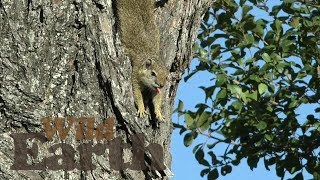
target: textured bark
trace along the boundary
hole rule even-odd
[[[0,122],[0,179],[155,179],[168,178],[171,174],[170,136],[172,131],[171,116],[176,89],[182,74],[192,58],[192,45],[195,39],[202,15],[208,7],[209,0],[170,0],[166,2],[158,2],[160,6],[157,10],[157,20],[161,30],[161,57],[166,59],[166,66],[170,71],[169,80],[164,88],[165,99],[163,107],[166,122],[158,123],[151,118],[139,119],[136,115],[136,110],[132,96],[131,79],[131,66],[130,61],[125,55],[119,39],[112,0],[76,0],[72,1],[52,0],[0,0]],[[73,170],[67,171],[59,170],[33,171],[21,170],[17,171],[9,169],[14,160],[14,153],[13,140],[9,134],[27,132],[42,132],[41,120],[44,117],[94,117],[97,124],[101,123],[108,117],[114,117],[116,121],[115,130],[115,136],[122,138],[125,143],[133,143],[129,136],[136,133],[144,133],[146,145],[152,143],[160,144],[164,150],[164,163],[167,169],[163,171],[154,171],[150,169],[150,156],[146,152],[145,163],[148,168],[143,171],[126,170],[122,171],[116,171],[110,168],[108,161],[107,150],[104,155],[93,155],[93,162],[96,166],[96,170],[88,171]],[[40,146],[38,158],[51,156],[49,152],[45,149],[54,144],[61,142],[57,137],[51,142],[47,142]],[[75,141],[73,128],[71,133],[64,142],[76,147],[85,141]],[[130,153],[124,151],[124,159],[130,158]],[[98,143],[93,139],[93,144]]]

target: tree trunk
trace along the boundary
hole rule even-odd
[[[131,64],[121,45],[115,19],[113,2],[109,0],[76,0],[72,1],[52,0],[33,1],[29,0],[0,0],[0,122],[0,179],[159,179],[163,178],[167,179],[171,174],[170,136],[172,131],[171,116],[173,102],[179,81],[192,56],[192,46],[195,39],[202,15],[208,7],[209,0],[170,0],[166,2],[158,2],[157,15],[157,20],[161,30],[161,57],[166,60],[166,65],[170,72],[169,79],[164,88],[165,99],[163,107],[166,122],[158,122],[154,119],[150,118],[141,119],[136,116],[137,111],[133,102],[131,83]],[[104,123],[107,118],[115,118],[114,137],[128,144],[120,149],[124,162],[132,162],[133,152],[130,147],[140,143],[142,148],[154,144],[160,145],[163,150],[163,159],[154,160],[155,154],[160,151],[153,152],[152,148],[144,150],[142,162],[146,168],[142,170],[133,170],[129,168],[115,169],[113,164],[121,162],[109,162],[111,149],[99,153],[96,148],[94,154],[89,150],[91,146],[86,146],[82,150],[78,147],[82,144],[88,144],[97,147],[102,144],[107,144],[111,141],[76,139],[76,130],[81,126],[79,118],[89,118],[94,117],[96,130],[98,125]],[[63,139],[60,134],[54,136],[53,140],[44,142],[40,139],[26,142],[28,146],[25,153],[29,164],[37,164],[49,157],[54,157],[42,164],[44,168],[53,167],[52,163],[61,155],[61,159],[73,157],[73,154],[66,154],[62,149],[66,146],[59,146],[60,150],[50,152],[50,148],[60,143],[71,146],[75,150],[74,161],[80,162],[83,154],[78,155],[81,151],[92,156],[92,167],[87,169],[73,167],[53,170],[28,170],[31,166],[22,170],[14,166],[23,166],[17,162],[17,149],[23,149],[20,140],[29,135],[23,133],[43,133],[42,119],[46,117],[55,118],[75,118],[67,137]],[[156,170],[152,164],[164,167]],[[144,134],[139,136],[132,136],[138,133]],[[89,160],[81,162],[90,164]],[[87,123],[84,127],[89,128]]]

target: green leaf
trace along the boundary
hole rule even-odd
[[[203,169],[200,173],[201,178],[202,177],[210,172],[210,168],[205,168],[207,169]]]
[[[300,17],[294,17],[291,22],[290,25],[295,28],[298,28],[300,24],[299,21],[300,21]]]
[[[290,179],[293,180],[304,180],[302,172],[301,172],[297,174],[296,174],[294,178]]]
[[[184,145],[187,147],[191,145],[196,136],[196,133],[192,131],[193,132],[187,133],[184,137]]]
[[[278,158],[274,157],[271,157],[271,158],[267,160],[269,166],[270,165],[274,165],[276,163],[276,159]]]
[[[261,93],[261,95],[265,93],[268,88],[268,86],[266,84],[262,83],[261,82],[258,86],[258,91],[260,95]]]
[[[230,165],[226,165],[222,167],[221,170],[221,174],[224,176],[230,173],[231,173],[232,169],[232,167]]]
[[[250,45],[254,43],[254,36],[251,34],[247,34],[244,36],[246,40],[246,45]]]
[[[268,166],[268,162],[266,158],[264,158],[264,165],[266,169],[266,170],[270,171],[270,168]]]
[[[195,70],[194,71],[188,74],[184,79],[185,82],[187,82],[192,76],[198,72],[199,71]]]
[[[218,170],[216,168],[212,170],[211,170],[208,175],[208,180],[214,180],[218,178],[219,176]]]
[[[204,159],[204,152],[202,148],[200,148],[196,151],[195,156],[195,157],[199,164],[201,164],[205,166],[208,166],[209,168],[210,164]]]
[[[252,93],[246,92],[245,95],[246,98],[249,98],[254,100],[257,101],[258,95],[257,91],[253,91]]]
[[[283,73],[284,69],[287,65],[286,63],[282,62],[280,63],[276,66],[276,67],[278,71],[278,72]]]
[[[194,153],[200,148],[198,147],[202,147],[204,145],[201,143],[199,144],[194,147],[192,152]]]
[[[249,18],[246,22],[245,20],[245,24],[243,26],[245,27],[243,27],[245,31],[250,31],[256,28],[257,25],[256,24],[253,20],[253,18],[250,18],[250,21]]]
[[[314,115],[310,114],[309,115],[308,114],[306,118],[309,119],[307,120],[313,123],[317,120],[315,119]]]
[[[218,74],[216,80],[217,78],[216,86],[220,87],[221,85],[222,87],[223,83],[224,85],[227,80],[226,76],[223,74]]]
[[[276,16],[277,16],[277,15],[282,8],[282,6],[280,5],[278,6],[274,6],[272,7],[272,11],[271,15]]]
[[[217,164],[218,162],[216,155],[211,151],[207,153],[211,156],[211,161],[213,165]]]
[[[227,87],[231,92],[233,94],[238,94],[238,95],[242,94],[242,90],[239,86],[235,85],[228,85]]]
[[[184,104],[180,99],[178,105],[178,107],[172,112],[174,113],[178,112],[178,113],[179,118],[182,114],[183,115]]]
[[[201,86],[200,88],[203,89],[206,95],[205,101],[207,101],[208,98],[211,98],[215,90],[216,86],[211,86],[206,88],[206,87]]]
[[[181,116],[183,113],[182,112],[184,108],[184,103],[180,100],[179,99],[178,108],[178,116]]]
[[[184,133],[184,132],[188,130],[184,127],[180,129],[179,133],[180,135]]]
[[[261,120],[256,126],[259,130],[263,130],[266,129],[267,125],[267,123]]]
[[[313,175],[314,180],[319,180],[320,178],[320,172],[318,173],[319,172],[314,172]]]
[[[276,173],[278,177],[283,177],[285,173],[284,168],[283,166],[278,163],[276,163]]]
[[[249,156],[247,160],[247,163],[251,170],[254,170],[252,169],[257,168],[257,165],[259,161],[259,158],[255,156]]]
[[[243,104],[239,101],[236,101],[232,103],[232,106],[237,110],[241,110],[243,108]]]
[[[212,116],[211,112],[203,112],[200,116],[197,121],[197,127],[200,128],[200,129],[202,132],[208,129],[211,123],[212,117]]]
[[[274,135],[269,134],[265,134],[265,138],[269,141],[272,141],[274,137],[272,136]]]
[[[185,113],[185,120],[186,124],[189,129],[193,129],[196,128],[194,119],[191,115],[189,111]]]
[[[266,62],[268,63],[272,61],[270,57],[267,53],[263,53],[262,56],[262,57],[265,61]]]
[[[217,100],[225,99],[227,95],[227,93],[226,89],[221,89],[217,95],[216,99],[217,97]]]
[[[276,19],[275,23],[275,27],[277,34],[280,34],[282,30],[282,22],[278,19]]]
[[[254,32],[260,37],[262,38],[264,34],[264,32],[266,28],[265,29],[266,25],[266,24],[265,20],[261,19],[260,19],[255,22],[256,26],[253,31]]]
[[[251,6],[244,5],[242,8],[242,17],[244,17],[249,11],[253,9],[253,7]]]
[[[205,59],[206,59],[208,53],[206,49],[204,48],[200,48],[200,59],[199,57],[200,60]]]
[[[235,159],[230,162],[235,166],[238,166],[240,163],[240,159]]]
[[[216,145],[220,142],[218,141],[215,142],[211,144],[207,144],[207,147],[210,149],[214,148],[215,146]]]
[[[291,100],[290,105],[289,103],[289,108],[293,108],[297,106],[298,105],[298,101],[296,100]]]
[[[173,123],[173,127],[176,128],[180,129],[179,135],[180,133],[180,135],[187,130],[184,126],[176,123]]]

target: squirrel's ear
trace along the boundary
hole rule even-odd
[[[145,62],[145,66],[148,70],[151,66],[152,64],[153,63],[151,59],[147,59],[146,64]]]

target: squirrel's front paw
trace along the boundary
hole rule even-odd
[[[156,111],[155,114],[156,114],[156,118],[161,121],[165,120],[164,119],[164,117],[163,117],[161,112],[160,111]]]
[[[145,117],[146,113],[145,109],[138,109],[138,117],[142,118]]]

